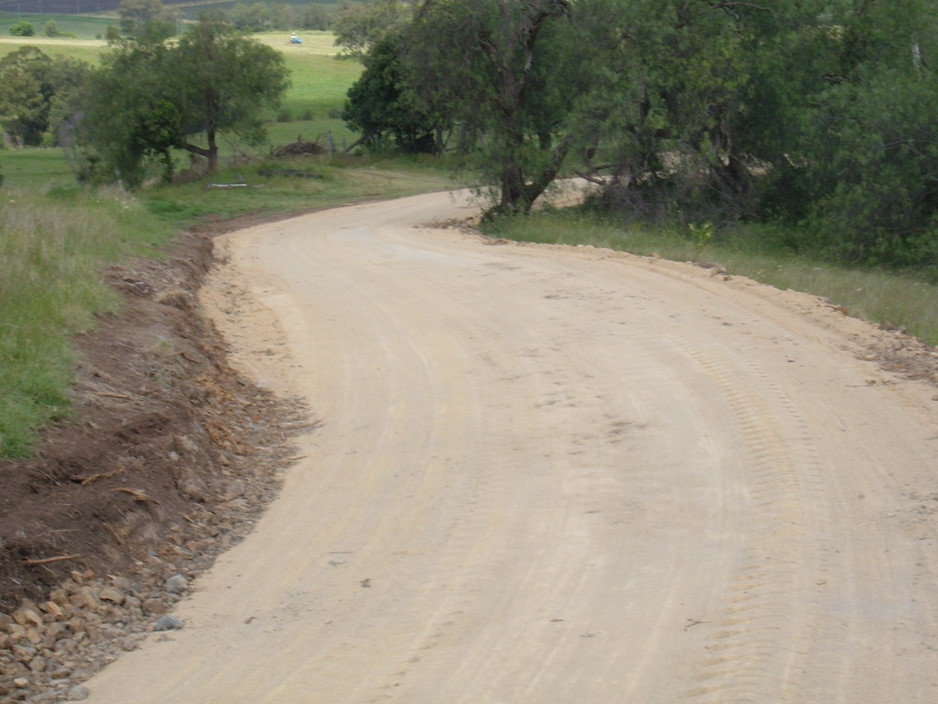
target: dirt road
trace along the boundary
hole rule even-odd
[[[697,702],[898,703],[938,701],[938,530],[938,407],[933,386],[899,379],[858,358],[874,331],[812,298],[691,267],[593,249],[488,244],[469,233],[412,226],[469,212],[447,195],[430,195],[315,214],[232,234],[221,245],[227,260],[204,296],[246,369],[276,391],[306,398],[323,425],[302,439],[302,458],[288,473],[282,495],[246,541],[224,556],[177,611],[186,628],[158,635],[87,683],[94,703],[231,703],[572,704]]]

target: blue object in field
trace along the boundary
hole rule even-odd
[[[290,41],[293,44],[302,44],[302,39],[295,35],[292,35]]]

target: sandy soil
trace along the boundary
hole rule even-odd
[[[234,233],[218,243],[226,259],[203,296],[232,345],[240,368],[276,393],[305,396],[323,426],[300,439],[305,457],[289,470],[281,496],[245,541],[219,559],[177,611],[184,629],[156,635],[87,682],[93,704],[137,702],[471,703],[736,702],[932,702],[938,700],[938,605],[935,598],[938,435],[934,386],[895,375],[864,359],[885,333],[844,316],[822,301],[690,266],[592,249],[494,244],[461,230],[413,227],[470,213],[468,206],[442,194],[328,211]]]

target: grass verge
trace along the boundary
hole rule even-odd
[[[119,298],[102,282],[102,268],[133,256],[159,256],[159,247],[201,218],[228,219],[251,213],[273,217],[379,198],[388,198],[446,189],[454,186],[443,164],[431,159],[394,159],[316,156],[285,159],[254,159],[216,174],[211,182],[201,181],[178,186],[154,187],[132,196],[117,190],[91,192],[47,186],[47,193],[21,189],[0,191],[0,443],[0,457],[26,456],[33,451],[41,426],[67,415],[74,360],[70,337],[93,327],[96,315],[117,309]],[[211,184],[244,183],[244,187],[222,189]]]
[[[72,193],[66,198],[5,191],[0,202],[0,326],[0,456],[23,456],[32,449],[38,427],[67,413],[73,360],[69,338],[92,327],[95,314],[114,309],[118,303],[116,295],[102,282],[101,267],[131,254],[155,253],[154,247],[170,239],[173,229],[149,216],[137,201],[115,191],[91,195]]]
[[[668,259],[718,265],[730,273],[744,276],[783,289],[791,289],[822,296],[860,318],[905,330],[931,345],[938,345],[938,288],[926,272],[907,273],[850,268],[796,256],[772,243],[779,241],[778,232],[762,226],[743,226],[710,235],[706,230],[656,228],[639,225],[626,226],[583,209],[572,209],[567,211],[546,210],[524,218],[499,219],[482,225],[486,234],[521,241],[602,247],[645,255],[657,255]]]

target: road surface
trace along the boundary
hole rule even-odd
[[[241,368],[277,392],[306,399],[323,426],[300,439],[302,459],[288,471],[283,492],[249,538],[220,559],[177,610],[185,629],[152,637],[87,683],[92,704],[162,703],[643,704],[682,702],[902,703],[938,701],[938,428],[934,387],[890,375],[858,357],[873,329],[812,298],[686,265],[593,249],[491,243],[461,230],[414,227],[468,214],[471,208],[455,196],[436,194],[327,211],[233,233],[219,244],[225,260],[203,298],[232,344]]]

